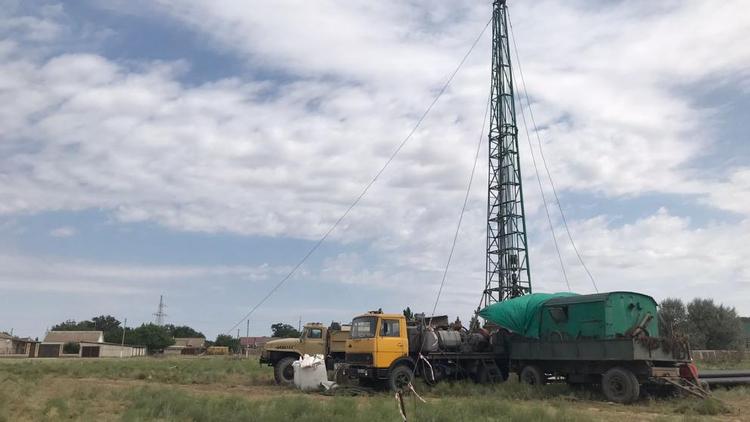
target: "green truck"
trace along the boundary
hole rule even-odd
[[[550,294],[531,294],[493,304],[480,311],[480,316],[500,328],[492,341],[502,373],[515,372],[521,381],[531,384],[542,384],[551,380],[564,380],[570,384],[598,384],[607,398],[613,402],[629,403],[639,398],[641,387],[679,389],[701,396],[706,394],[699,381],[696,368],[692,364],[688,345],[684,339],[660,337],[656,302],[650,296],[632,292],[619,291],[590,295],[577,295],[568,293]]]
[[[344,361],[346,340],[350,337],[351,326],[334,322],[328,327],[316,322],[305,324],[299,338],[283,338],[270,340],[264,346],[260,356],[260,363],[274,367],[274,378],[277,384],[292,384],[294,375],[292,363],[305,355],[323,355],[325,358],[327,370],[333,370],[336,364]]]

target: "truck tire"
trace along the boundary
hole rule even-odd
[[[544,375],[542,371],[538,366],[534,365],[525,365],[522,369],[519,375],[520,382],[534,386],[542,385],[546,382]]]
[[[388,385],[391,390],[395,392],[404,392],[408,391],[408,386],[413,380],[413,373],[412,369],[405,365],[399,365],[390,370],[388,381]]]
[[[622,404],[628,404],[637,400],[640,394],[640,386],[638,381],[634,374],[629,370],[621,367],[614,367],[605,372],[602,378],[602,391],[609,401]]]
[[[504,368],[498,367],[500,378],[496,380],[492,379],[491,369],[484,365],[480,365],[474,378],[474,380],[477,384],[481,384],[500,383],[505,382],[508,378],[508,372],[502,369]]]
[[[286,385],[293,384],[294,380],[294,369],[292,365],[297,359],[293,357],[285,357],[275,363],[274,368],[274,376],[276,383],[281,385],[286,384]]]

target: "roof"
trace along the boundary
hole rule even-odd
[[[23,342],[30,343],[39,342],[35,340],[28,337],[22,338],[10,335],[10,334],[4,332],[0,332],[0,339],[7,340],[11,340],[17,342]]]
[[[89,342],[83,341],[82,340],[81,345],[90,345],[109,346],[113,346],[129,348],[146,348],[146,346],[142,345],[138,345],[126,344],[122,345],[121,343],[103,342]]]
[[[175,338],[175,344],[171,347],[194,348],[203,348],[205,345],[205,338],[200,337],[196,338]]]
[[[77,343],[84,342],[99,343],[103,342],[103,331],[49,331],[45,337],[44,342],[55,343]]]
[[[603,302],[608,300],[611,295],[620,294],[626,294],[639,296],[649,298],[656,304],[655,300],[650,296],[640,293],[625,291],[616,291],[610,292],[593,294],[562,297],[558,297],[547,300],[544,304],[545,306],[554,305],[561,305],[585,303],[598,302]]]
[[[240,337],[240,346],[255,346],[262,345],[269,341],[272,337],[262,336],[257,336],[253,337]]]

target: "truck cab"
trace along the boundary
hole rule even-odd
[[[345,341],[349,334],[349,326],[333,322],[329,328],[320,323],[309,323],[304,325],[303,329],[299,338],[281,338],[268,341],[263,348],[260,358],[260,363],[274,367],[274,377],[277,384],[292,384],[294,375],[292,363],[304,355],[323,355],[326,359],[326,364],[329,369],[333,369],[333,364],[343,361]]]
[[[406,320],[403,314],[387,314],[380,312],[369,312],[353,318],[350,338],[346,342],[346,354],[345,358],[350,377],[359,379],[364,384],[375,384],[388,383],[393,390],[404,389],[411,381],[413,376],[414,362],[409,356],[409,346]]]

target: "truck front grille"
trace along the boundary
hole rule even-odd
[[[372,354],[368,353],[346,353],[346,363],[353,364],[373,364],[373,358]]]

